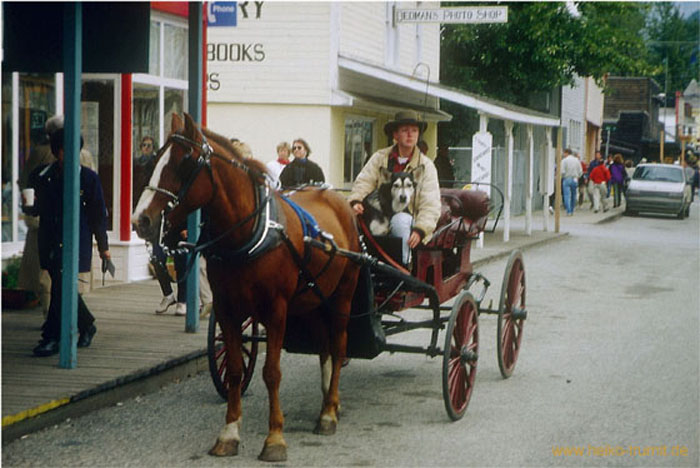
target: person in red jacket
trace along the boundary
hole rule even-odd
[[[611,177],[609,170],[605,164],[600,164],[593,169],[590,174],[590,180],[589,187],[593,200],[593,207],[595,213],[599,212],[602,199],[603,211],[608,212],[607,197],[607,184]]]

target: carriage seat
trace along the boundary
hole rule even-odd
[[[469,238],[474,237],[484,230],[490,210],[489,204],[490,200],[487,193],[477,190],[467,190],[447,188],[441,188],[441,214],[438,220],[433,236],[427,245],[428,248],[451,249],[456,245]]]

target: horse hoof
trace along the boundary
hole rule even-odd
[[[275,444],[277,445],[265,445],[262,451],[258,457],[259,460],[269,462],[281,462],[287,460],[287,451],[285,445]]]
[[[238,449],[239,441],[235,440],[223,441],[218,438],[215,444],[210,450],[209,454],[213,456],[217,456],[221,457],[226,456],[234,456],[238,454]]]
[[[336,431],[337,422],[328,418],[320,418],[314,430],[314,434],[325,435],[334,435]]]

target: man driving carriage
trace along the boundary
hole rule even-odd
[[[384,126],[384,130],[387,135],[393,137],[394,145],[379,150],[372,155],[357,177],[348,199],[355,212],[361,216],[364,212],[363,201],[365,197],[378,188],[382,180],[382,172],[387,170],[391,173],[405,172],[413,174],[415,186],[413,199],[408,207],[409,213],[403,212],[393,214],[390,223],[391,235],[402,238],[403,242],[402,256],[404,265],[410,262],[410,250],[418,246],[420,242],[426,243],[430,238],[436,226],[441,211],[440,192],[437,171],[433,163],[417,146],[421,134],[428,124],[420,119],[415,111],[409,110],[396,113],[395,118]]]

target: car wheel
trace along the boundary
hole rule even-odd
[[[684,219],[685,215],[685,209],[681,209],[681,211],[677,214],[677,218],[681,220]]]
[[[638,213],[634,211],[629,209],[625,209],[624,214],[627,216],[636,216],[637,214]]]
[[[688,205],[685,210],[685,216],[686,218],[689,217],[690,213],[690,205]]]

